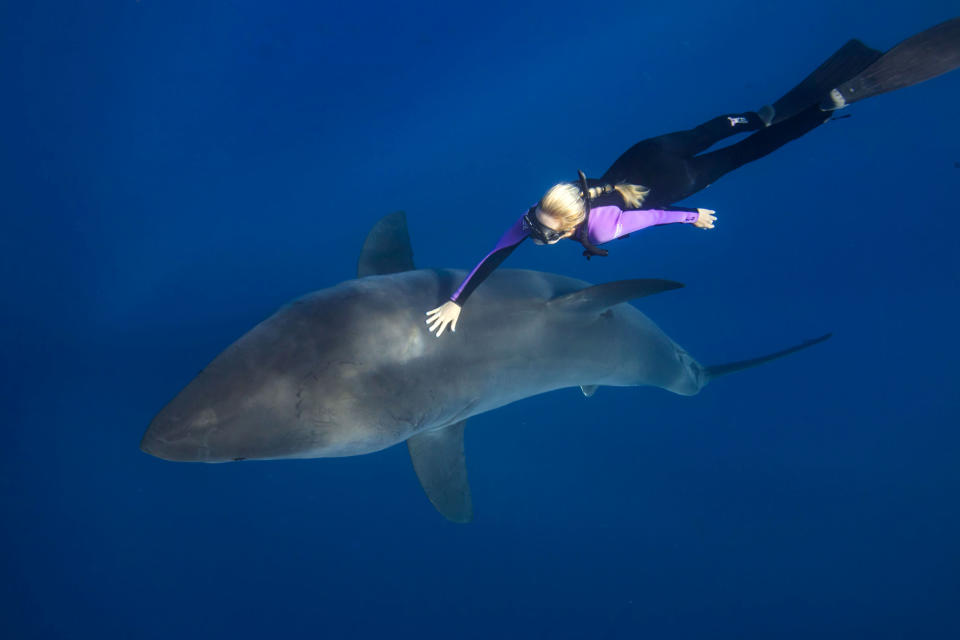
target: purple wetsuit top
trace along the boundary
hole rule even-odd
[[[631,233],[651,226],[672,223],[694,223],[698,218],[699,214],[697,210],[682,209],[666,210],[651,209],[633,210],[622,210],[616,206],[601,206],[590,209],[588,239],[595,245],[599,245]],[[483,258],[464,280],[449,299],[462,306],[476,287],[514,251],[519,244],[529,236],[521,217],[500,239],[492,251]],[[579,241],[583,228],[581,224],[571,238]]]

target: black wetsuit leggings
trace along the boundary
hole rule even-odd
[[[643,204],[643,208],[655,208],[670,205],[700,191],[728,172],[770,153],[790,141],[800,137],[828,120],[831,116],[814,106],[770,127],[764,127],[758,116],[752,112],[719,116],[693,129],[671,133],[638,142],[619,157],[600,179],[602,183],[613,184],[624,182],[648,187],[650,192]],[[752,135],[736,143],[708,153],[702,153],[719,141],[739,133],[753,131]],[[738,118],[746,119],[747,123],[737,123]]]

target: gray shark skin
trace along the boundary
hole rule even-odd
[[[626,300],[683,286],[666,280],[629,280],[596,286],[557,274],[520,270],[498,270],[475,291],[456,332],[437,338],[426,329],[424,311],[444,302],[466,274],[456,270],[414,270],[403,213],[385,217],[368,236],[358,271],[362,277],[303,296],[278,310],[222,352],[153,419],[140,444],[144,452],[171,461],[220,462],[243,459],[316,458],[367,454],[407,441],[414,467],[427,495],[440,512],[454,522],[468,522],[473,516],[463,452],[463,432],[466,419],[519,400],[560,388],[580,386],[588,396],[599,386],[656,386],[682,395],[694,395],[715,376],[761,363],[822,341],[826,336],[762,358],[711,368],[702,366]]]

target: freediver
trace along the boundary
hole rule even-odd
[[[583,244],[586,257],[608,254],[595,246],[650,226],[671,223],[687,223],[705,229],[714,229],[715,213],[708,209],[685,209],[668,206],[701,190],[729,172],[766,155],[832,119],[833,112],[855,102],[924,81],[960,67],[960,18],[954,18],[910,37],[883,54],[855,39],[849,41],[795,87],[774,103],[748,113],[720,115],[695,128],[642,140],[623,153],[599,179],[588,179],[581,172],[579,183],[562,182],[550,188],[539,202],[522,215],[467,276],[446,303],[426,313],[428,328],[439,337],[449,325],[454,332],[462,309],[472,292],[529,236],[537,245],[552,245],[567,237]],[[726,138],[744,132],[754,132],[738,143],[704,154],[711,146]]]

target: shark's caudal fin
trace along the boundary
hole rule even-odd
[[[804,342],[798,345],[770,354],[750,359],[717,365],[705,367],[704,371],[708,381],[724,375],[763,364],[823,342],[831,337],[833,333],[829,333],[824,335]]]
[[[606,283],[589,287],[554,298],[548,303],[553,309],[580,312],[601,312],[610,307],[630,300],[684,287],[682,283],[668,280],[656,279],[633,279]]]
[[[413,253],[408,232],[405,214],[402,210],[381,218],[374,226],[368,234],[363,246],[358,262],[357,277],[387,274],[414,270]]]
[[[472,502],[465,464],[464,443],[465,420],[452,425],[420,433],[407,440],[408,448],[415,471],[422,486],[431,502],[440,513],[450,521],[458,523],[466,523],[472,520]]]

